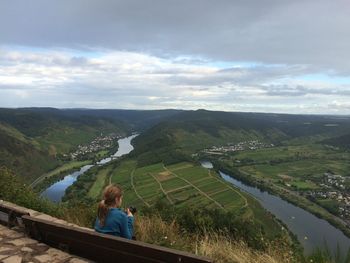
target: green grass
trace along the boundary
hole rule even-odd
[[[51,171],[44,175],[47,177],[50,177],[58,174],[61,173],[74,169],[78,168],[91,163],[90,159],[85,161],[73,161],[66,163],[59,167]]]
[[[144,205],[143,201],[138,198],[135,192],[132,187],[130,179],[130,176],[136,167],[136,162],[132,160],[127,160],[129,161],[125,161],[121,162],[119,166],[115,169],[111,171],[111,182],[118,185],[122,186],[122,187],[124,191],[123,199],[123,203],[125,206],[132,205],[139,207],[143,205]]]
[[[206,177],[200,180],[196,180],[194,183],[194,185],[200,188],[205,185],[210,184],[213,182],[211,177],[207,176],[209,177]]]
[[[99,170],[97,176],[96,174],[96,179],[91,188],[89,189],[88,196],[94,199],[97,199],[101,194],[103,189],[106,185],[107,184],[107,180],[109,180],[108,176],[111,169],[111,167],[107,167],[106,169]]]
[[[251,151],[250,150],[237,152],[232,155],[235,159],[242,160],[246,158],[252,159],[255,161],[260,162],[269,161],[277,159],[299,158],[308,159],[328,159],[337,158],[341,157],[350,160],[350,154],[342,151],[331,149],[329,147],[319,144],[302,144],[304,145],[285,146],[269,148],[265,148]]]
[[[210,181],[205,184],[198,187],[200,190],[210,195],[211,194],[215,192],[219,191],[223,189],[223,185],[222,183],[218,181],[214,181],[209,179],[209,180]]]
[[[131,172],[135,169],[136,165],[136,162],[134,161],[123,161],[118,167],[112,171],[112,178],[111,176],[112,183],[118,183],[123,185],[129,183],[130,183],[130,176]]]
[[[291,185],[296,187],[299,190],[315,190],[320,188],[314,183],[309,181],[304,181],[296,180],[298,181],[293,181],[291,184]]]
[[[97,152],[95,156],[100,159],[100,158],[107,157],[109,152],[108,150],[102,150],[98,152]]]
[[[207,169],[205,169],[199,166],[194,166],[196,167],[192,167],[181,169],[174,171],[175,174],[183,178],[192,182],[208,177],[208,173]]]
[[[315,159],[311,160],[305,160],[286,162],[272,165],[268,164],[258,165],[249,165],[239,168],[243,171],[252,174],[257,177],[262,178],[281,179],[281,176],[286,175],[292,177],[298,181],[304,181],[314,178],[314,179],[319,178],[320,181],[323,177],[323,174],[329,170],[342,175],[348,175],[350,167],[350,163],[347,163],[342,160],[328,160]],[[315,188],[315,186],[308,185],[312,188]]]
[[[164,190],[168,192],[169,191],[182,187],[189,185],[184,181],[178,178],[174,177],[174,178],[169,179],[165,181],[162,181],[161,183]]]
[[[136,186],[136,189],[139,194],[144,198],[146,198],[152,196],[156,194],[160,194],[161,192],[161,191],[158,184],[156,182],[141,186]]]
[[[227,190],[210,195],[212,198],[227,208],[234,207],[239,207],[237,208],[243,207],[244,203],[244,201],[238,194],[234,193],[234,195],[228,188]]]
[[[181,162],[176,164],[170,165],[168,165],[167,168],[172,171],[176,171],[177,169],[181,169],[189,167],[193,167],[193,164],[186,162]]]
[[[184,201],[187,200],[193,196],[199,196],[200,194],[196,189],[190,186],[188,188],[184,188],[176,190],[170,193],[169,195],[172,200]]]

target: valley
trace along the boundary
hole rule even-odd
[[[100,199],[104,187],[110,183],[121,185],[124,191],[123,201],[124,207],[134,206],[142,213],[154,207],[163,207],[167,209],[172,209],[178,213],[185,213],[190,209],[194,211],[213,211],[227,217],[225,220],[232,222],[230,227],[239,227],[236,221],[240,220],[240,224],[249,224],[249,231],[254,238],[263,240],[286,239],[289,243],[293,243],[287,230],[269,213],[265,211],[255,199],[225,181],[213,170],[209,170],[194,162],[182,162],[170,165],[160,163],[139,167],[134,159],[124,158],[100,167],[93,168],[84,174],[78,177],[77,181],[67,190],[63,201],[67,202],[83,198],[87,204],[96,202]],[[257,244],[261,241],[253,241]],[[159,213],[163,213],[160,208]]]
[[[85,206],[98,203],[105,186],[114,182],[124,188],[124,206],[136,206],[141,214],[160,213],[163,218],[175,218],[184,227],[196,232],[203,228],[226,229],[230,235],[243,240],[254,247],[263,247],[277,239],[291,247],[295,254],[301,254],[299,244],[303,245],[308,254],[321,245],[322,236],[315,239],[313,232],[307,234],[301,226],[295,229],[287,217],[280,216],[279,211],[271,210],[257,196],[224,178],[223,173],[232,178],[267,191],[273,196],[279,196],[292,204],[284,203],[281,207],[292,205],[302,208],[327,221],[349,235],[349,169],[350,153],[336,142],[350,131],[350,120],[346,118],[337,119],[331,116],[288,115],[197,111],[163,112],[155,112],[153,117],[150,112],[107,112],[108,118],[102,112],[89,110],[85,112],[71,110],[68,115],[74,127],[79,127],[82,115],[91,135],[75,140],[76,134],[68,132],[55,137],[56,121],[44,121],[46,128],[41,131],[26,127],[19,118],[17,122],[7,121],[2,131],[13,140],[29,145],[54,161],[55,165],[40,174],[32,174],[31,184],[46,197],[67,207],[73,207],[78,204]],[[124,145],[122,137],[137,131],[141,135],[130,138]],[[213,170],[201,166],[203,159],[213,163]],[[55,116],[65,120],[67,113],[58,112]],[[343,239],[342,234],[337,233],[333,236],[335,241]],[[121,154],[113,154],[120,147],[127,150]],[[51,141],[49,147],[45,142],[49,136]],[[320,222],[324,221],[315,217],[311,221]],[[87,121],[87,112],[93,120]],[[39,110],[35,109],[31,114],[36,115]],[[141,119],[146,114],[149,119]],[[95,121],[103,126],[95,126]],[[30,164],[35,167],[39,164]]]

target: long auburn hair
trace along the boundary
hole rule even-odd
[[[104,226],[105,225],[105,221],[110,208],[116,206],[116,199],[120,199],[122,195],[122,189],[120,186],[111,184],[105,188],[103,195],[103,200],[99,203],[98,210],[98,217],[100,222],[100,226]]]

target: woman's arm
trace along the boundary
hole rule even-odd
[[[134,218],[131,214],[131,216],[126,216],[125,214],[122,218],[121,227],[121,236],[125,238],[132,239],[133,232],[133,228]]]

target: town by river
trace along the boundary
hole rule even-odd
[[[135,134],[128,137],[122,138],[118,140],[118,149],[116,153],[109,157],[103,159],[93,165],[86,165],[80,168],[80,170],[67,175],[61,180],[57,182],[49,187],[43,192],[42,192],[41,196],[46,198],[56,203],[60,202],[62,198],[65,194],[66,189],[70,186],[76,181],[79,176],[83,174],[96,165],[102,165],[107,163],[116,158],[120,157],[129,153],[133,150],[133,145],[132,147],[131,142],[138,134]]]
[[[219,171],[220,176],[226,181],[243,191],[255,197],[267,211],[273,214],[286,225],[291,232],[296,235],[299,241],[304,248],[305,254],[310,254],[315,248],[324,248],[326,244],[329,249],[335,254],[339,246],[340,253],[345,256],[350,247],[350,239],[339,230],[326,221],[315,216],[309,212],[286,201],[277,196],[271,194],[256,187],[249,186],[225,173]],[[202,166],[208,169],[212,169],[213,167],[212,163],[205,161],[201,161]]]

